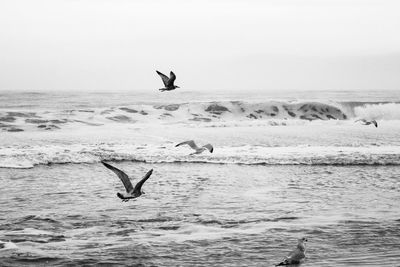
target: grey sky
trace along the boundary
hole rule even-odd
[[[292,0],[265,1],[261,0],[182,0],[168,1],[164,0],[120,1],[109,0],[17,1],[0,1],[0,90],[124,90],[141,91],[154,90],[162,87],[161,81],[155,72],[156,69],[165,73],[174,70],[177,76],[176,84],[183,88],[178,90],[236,91],[241,90],[326,89],[400,89],[400,1],[382,0],[371,1],[365,0]]]

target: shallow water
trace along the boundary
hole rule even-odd
[[[0,169],[0,209],[4,215],[0,219],[0,241],[11,240],[19,248],[0,252],[0,262],[7,266],[20,266],[24,264],[59,266],[82,265],[117,264],[152,266],[270,266],[280,261],[296,244],[296,239],[304,236],[308,238],[307,258],[303,266],[397,266],[400,259],[400,190],[398,186],[399,168],[395,166],[250,166],[227,164],[144,164],[124,161],[112,163],[138,179],[149,169],[154,167],[154,173],[142,189],[147,193],[137,200],[123,203],[116,196],[116,192],[123,191],[122,184],[114,174],[100,164],[73,164],[38,166],[31,169]]]
[[[0,241],[12,241],[0,249],[0,266],[77,266],[118,265],[167,266],[270,266],[278,262],[295,247],[298,238],[305,236],[309,239],[305,266],[399,266],[400,256],[400,191],[398,184],[400,157],[400,92],[378,92],[356,92],[286,92],[274,96],[213,94],[170,92],[171,98],[160,98],[160,94],[66,93],[0,93]],[[123,190],[122,184],[112,172],[100,164],[100,160],[105,160],[133,175],[137,179],[152,167],[155,171],[144,187],[145,195],[135,201],[122,203],[115,193]],[[175,147],[176,143],[192,139],[199,144],[213,143],[215,152],[188,157],[192,151],[187,147]],[[380,127],[366,126],[354,122],[357,118],[376,119]]]

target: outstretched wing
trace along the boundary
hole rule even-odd
[[[125,188],[128,193],[132,192],[133,188],[133,186],[128,176],[122,171],[117,168],[114,167],[109,164],[106,163],[102,161],[100,162],[106,167],[114,172],[120,179],[124,185]]]
[[[165,86],[168,87],[168,83],[170,79],[170,78],[167,77],[167,76],[160,72],[156,70],[157,73],[161,78]]]
[[[378,125],[376,121],[374,120],[371,122],[376,126],[374,127],[378,127]]]
[[[199,149],[198,147],[193,140],[189,140],[191,141],[186,141],[178,144],[174,147],[176,147],[187,144],[188,145],[193,149],[195,150]]]
[[[169,80],[168,79],[168,84],[165,86],[173,86],[174,82],[176,78],[176,76],[171,70]]]
[[[153,169],[151,169],[151,170],[147,172],[145,176],[137,183],[134,189],[134,193],[139,193],[141,192],[141,188],[147,179],[152,175]]]
[[[211,144],[207,144],[202,147],[204,147],[208,149],[210,153],[213,153],[214,148],[213,147]]]

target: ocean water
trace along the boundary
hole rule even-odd
[[[295,247],[298,238],[307,236],[307,258],[301,266],[400,266],[400,190],[399,186],[400,162],[400,92],[392,91],[350,92],[282,92],[278,94],[225,94],[187,93],[175,91],[167,94],[95,93],[0,93],[0,211],[0,241],[9,242],[0,252],[0,266],[69,266],[73,265],[186,266],[273,266]],[[122,184],[113,173],[100,164],[100,160],[105,160],[129,173],[136,180],[152,167],[155,171],[142,189],[147,193],[136,200],[122,203],[115,193],[124,191]],[[188,147],[174,147],[177,143],[192,139],[199,144],[213,143],[215,152],[192,156]],[[378,120],[378,127],[362,125],[355,121],[362,118]]]

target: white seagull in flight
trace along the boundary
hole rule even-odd
[[[118,191],[117,195],[123,202],[127,202],[131,199],[137,198],[143,194],[145,194],[141,189],[146,180],[150,177],[153,171],[153,169],[147,172],[145,176],[133,187],[133,186],[127,174],[117,168],[112,166],[108,164],[103,161],[100,162],[107,168],[111,170],[119,177],[123,184],[126,190],[126,193],[119,193]]]
[[[167,76],[160,72],[156,70],[157,73],[161,78],[163,82],[165,87],[158,90],[162,91],[169,91],[174,90],[181,87],[174,85],[174,82],[176,78],[176,76],[171,70],[170,75],[170,77]]]
[[[193,150],[194,148],[195,152],[189,155],[200,154],[206,150],[209,150],[210,153],[213,153],[214,148],[213,147],[211,144],[207,144],[201,147],[198,147],[193,140],[188,141],[182,142],[174,146],[177,147],[183,145],[189,145]]]
[[[298,242],[297,247],[285,257],[283,261],[276,265],[274,266],[281,266],[286,265],[297,264],[301,263],[302,260],[304,260],[305,256],[306,247],[304,243],[308,241],[307,238],[302,237],[304,238],[299,239]]]

